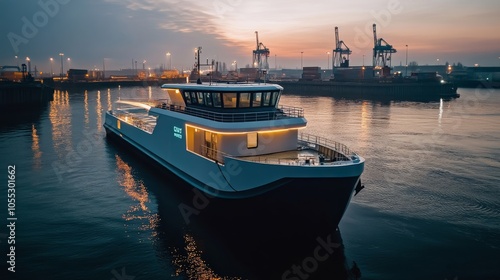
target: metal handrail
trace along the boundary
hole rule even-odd
[[[136,117],[132,114],[128,113],[116,113],[118,114],[113,114],[115,117],[124,122],[134,126],[142,130],[151,134],[153,131],[156,125],[153,125],[146,122],[141,119]]]
[[[342,154],[346,157],[350,158],[353,156],[358,156],[355,152],[350,150],[346,145],[326,138],[309,134],[307,133],[299,133],[298,138],[299,141],[306,142],[306,144],[308,144],[319,145],[333,150],[338,152]]]
[[[202,151],[201,155],[221,163],[224,163],[224,157],[236,158],[249,161],[269,164],[290,165],[300,166],[311,165],[319,165],[323,164],[328,165],[341,165],[350,163],[356,159],[357,159],[357,154],[353,152],[344,144],[321,137],[300,132],[298,140],[302,146],[321,152],[322,148],[328,149],[332,152],[328,160],[322,163],[321,160],[318,162],[314,162],[314,160],[309,157],[293,159],[281,158],[270,158],[265,156],[259,157],[261,156],[254,157],[250,159],[245,157],[231,155],[205,145],[201,145]]]
[[[215,161],[222,163],[224,163],[224,157],[235,157],[216,149],[212,148],[205,145],[201,145],[202,151],[201,155],[205,157],[209,158]]]
[[[179,112],[195,116],[220,122],[245,122],[256,121],[273,120],[287,118],[300,118],[304,116],[303,108],[280,105],[276,110],[263,112],[251,112],[229,113],[224,113],[201,109],[171,104],[169,100],[160,101],[154,104],[154,107],[176,112]]]

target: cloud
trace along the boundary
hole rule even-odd
[[[156,17],[157,26],[162,29],[185,33],[196,32],[200,32],[208,34],[218,34],[219,30],[214,22],[215,15],[205,12],[203,7],[196,1],[186,0],[188,1],[172,0],[147,0],[139,2],[132,0],[107,0],[105,1],[121,5],[135,12],[141,11],[145,11]]]

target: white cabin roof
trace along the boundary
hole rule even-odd
[[[232,92],[237,92],[260,91],[269,91],[284,90],[281,86],[276,84],[260,83],[243,83],[239,84],[223,83],[211,83],[195,84],[192,83],[188,84],[164,84],[160,87],[168,89],[174,89],[196,91],[209,91]]]

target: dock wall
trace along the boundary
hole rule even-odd
[[[327,82],[275,82],[284,87],[284,94],[312,95],[328,95],[333,97],[346,98],[365,98],[407,100],[438,100],[441,98],[450,98],[457,97],[455,85],[449,84],[421,83],[402,83],[398,84],[388,83],[371,83]]]
[[[31,104],[42,103],[47,101],[51,101],[53,97],[53,88],[46,87],[42,85],[36,84],[16,84],[8,84],[0,85],[0,106],[4,107],[7,106],[14,106],[18,105]]]

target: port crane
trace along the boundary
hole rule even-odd
[[[390,67],[391,65],[391,57],[392,53],[396,53],[397,51],[398,50],[394,49],[392,45],[388,44],[385,40],[381,38],[377,38],[376,29],[376,24],[373,24],[374,45],[373,52],[373,67],[376,68],[381,68]]]
[[[343,40],[339,40],[339,36],[338,27],[335,27],[335,48],[333,51],[334,54],[333,59],[333,67],[349,67],[349,56],[352,52],[344,42]]]
[[[268,48],[261,42],[259,42],[258,33],[258,31],[255,31],[256,39],[256,48],[253,52],[253,67],[255,67],[261,69],[269,69],[268,59],[270,52]]]

